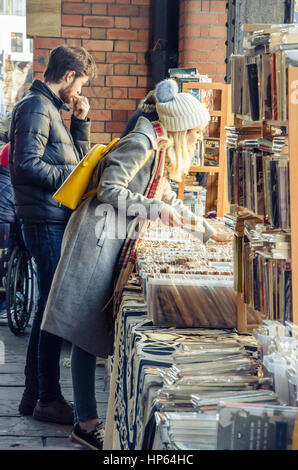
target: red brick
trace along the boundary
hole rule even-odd
[[[210,11],[210,0],[202,0],[201,5],[202,3],[202,11]]]
[[[87,40],[83,42],[84,47],[89,51],[112,51],[113,49],[113,41],[105,40]]]
[[[92,81],[92,85],[95,86],[105,86],[105,77],[103,76],[98,76],[93,80]]]
[[[43,73],[45,71],[46,65],[47,64],[43,65],[38,62],[39,61],[34,60],[33,63],[33,68],[35,72],[41,72]]]
[[[113,98],[119,98],[121,99],[126,98],[128,97],[127,88],[119,87],[115,88],[113,88]]]
[[[199,69],[200,73],[210,75],[215,73],[215,64],[203,63],[201,63],[199,67]]]
[[[199,54],[199,58],[200,62],[204,63],[208,62],[212,62],[213,61],[209,60],[209,51],[200,51]]]
[[[106,39],[106,28],[98,28],[92,27],[91,30],[91,38],[94,39],[99,40]]]
[[[97,69],[98,75],[113,75],[114,69],[114,68],[113,64],[97,64]]]
[[[82,46],[82,40],[73,38],[66,38],[66,43],[70,46]]]
[[[133,52],[147,52],[149,47],[148,41],[131,41],[130,44],[130,51]]]
[[[188,1],[186,4],[186,8],[188,12],[199,12],[203,10],[202,5],[202,3],[207,3],[205,2],[199,2],[196,0],[191,0],[193,1]]]
[[[216,50],[217,46],[217,40],[212,38],[197,38],[195,39],[191,39],[187,41],[186,42],[185,47],[186,45],[186,50]]]
[[[92,121],[91,124],[91,132],[94,133],[100,133],[104,132],[105,123],[102,121]]]
[[[34,41],[34,48],[39,49],[39,48],[44,49],[51,49],[56,47],[60,45],[65,43],[65,40],[62,38],[50,38],[43,37],[39,38],[35,38]]]
[[[132,17],[131,20],[131,27],[134,28],[139,29],[148,28],[149,26],[149,21],[151,21],[147,18],[141,17]]]
[[[108,8],[108,15],[115,16],[135,17],[139,16],[139,8],[138,6],[126,5],[109,5]]]
[[[82,26],[83,22],[83,17],[80,15],[62,15],[62,25],[67,26]]]
[[[113,121],[127,121],[127,111],[119,110],[114,111],[113,109],[112,113],[112,117]]]
[[[133,75],[143,75],[147,76],[149,73],[148,66],[146,65],[131,65],[130,68],[130,74]]]
[[[93,110],[91,109],[88,114],[91,120],[102,121],[110,121],[111,119],[111,110],[108,109],[99,111],[100,110]]]
[[[119,4],[129,4],[130,2],[130,0],[116,0],[116,3]]]
[[[90,28],[69,27],[62,27],[62,36],[65,37],[82,38],[86,39],[90,38]]]
[[[128,76],[109,76],[107,77],[106,78],[106,84],[107,86],[116,87],[135,87],[136,85],[136,77]]]
[[[119,122],[116,121],[112,122],[107,122],[106,125],[106,131],[109,132],[121,132],[125,129],[126,125],[126,122]]]
[[[131,118],[134,113],[134,111],[132,110],[130,111],[128,111],[128,120]]]
[[[212,35],[209,32],[210,27],[206,25],[207,26],[201,26],[201,37],[209,37]]]
[[[106,54],[105,52],[93,51],[92,52],[92,56],[96,62],[101,62],[105,63],[106,59]]]
[[[140,99],[145,98],[148,92],[147,88],[129,88],[128,91],[128,97],[131,98]]]
[[[91,98],[90,101],[90,108],[94,110],[99,109],[103,110],[104,108],[105,110],[105,99],[103,98]]]
[[[129,65],[127,64],[115,64],[114,67],[114,75],[129,75]]]
[[[222,63],[225,59],[225,54],[222,53],[224,52],[218,51],[210,51],[209,54],[209,62],[217,62]]]
[[[226,38],[227,32],[227,28],[223,26],[210,26],[210,37]]]
[[[140,65],[145,65],[146,63],[145,54],[143,53],[137,53],[137,64]]]
[[[216,24],[217,24],[217,19],[218,15],[214,14],[204,13],[187,13],[185,16],[185,24],[189,25]]]
[[[128,53],[112,52],[108,52],[107,55],[107,62],[110,63],[135,63],[136,61],[136,54],[134,53]],[[113,41],[108,41],[111,42]]]
[[[42,66],[46,66],[49,56],[50,51],[47,49],[35,49],[34,52],[34,62],[35,62]]]
[[[198,60],[198,51],[193,51],[185,50],[181,53],[181,57],[178,59],[184,63],[187,62],[197,62]]]
[[[63,3],[62,1],[62,10],[64,14],[87,14],[87,15],[91,13],[91,5],[87,3]]]
[[[113,28],[114,26],[114,18],[107,16],[85,16],[84,19],[84,26],[92,27],[96,27]]]
[[[221,25],[225,25],[227,21],[227,14],[218,14],[217,17],[217,23]]]
[[[145,30],[140,30],[138,33],[138,38],[136,38],[140,41],[146,41],[148,44],[151,37],[151,31],[147,29],[143,29]]]
[[[117,52],[129,52],[129,41],[125,41],[121,40],[122,41],[115,41],[114,44],[114,51]]]
[[[225,45],[226,39],[217,39],[217,50],[220,51],[224,51],[226,54],[226,43]]]
[[[91,133],[90,138],[92,143],[97,144],[95,143],[108,144],[111,140],[111,134],[109,133]],[[101,111],[97,111],[98,114]]]
[[[131,0],[132,5],[133,4],[140,5],[149,5],[151,4],[151,0]]]
[[[92,14],[95,15],[106,15],[107,13],[107,5],[99,4],[92,4]]]
[[[136,108],[136,101],[134,100],[122,99],[124,100],[118,99],[107,99],[106,102],[106,108],[112,110],[135,110]]]
[[[147,5],[145,6],[140,6],[139,9],[139,16],[142,17],[149,17],[150,15],[150,9],[149,4],[147,7]]]
[[[74,3],[75,2],[80,2],[81,4],[82,0],[63,0],[64,3],[70,2]]]
[[[92,98],[112,98],[112,88],[108,87],[96,87],[92,86],[90,87],[86,87],[85,91],[84,92],[84,96]]]
[[[217,64],[216,65],[216,74],[223,75],[225,75],[227,71],[226,68],[226,64],[224,63],[219,63]]]
[[[198,25],[186,25],[184,26],[182,33],[180,29],[180,37],[184,37],[185,38],[190,37],[188,38],[195,37],[199,37],[202,35],[201,30],[201,29],[205,27],[201,27]]]
[[[34,78],[42,81],[43,79],[43,73],[39,72],[35,72],[34,70]]]
[[[102,4],[100,3],[107,4],[115,3],[115,0],[85,0],[86,3],[97,3]]]
[[[149,75],[148,77],[138,77],[137,84],[137,86],[142,88],[142,87],[147,89],[151,89],[153,85],[152,83],[152,79]]]
[[[128,17],[115,17],[115,27],[118,28],[130,28],[130,18]]]
[[[109,29],[107,33],[107,37],[108,39],[119,40],[136,40],[137,38],[137,31],[133,30],[123,29]]]
[[[211,0],[211,11],[221,12],[225,12],[226,10],[226,4],[227,2],[223,0]]]

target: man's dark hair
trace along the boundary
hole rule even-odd
[[[59,83],[67,71],[76,71],[76,78],[86,76],[91,80],[96,76],[97,68],[93,58],[86,49],[79,47],[61,45],[51,51],[46,69],[44,73],[45,81],[51,83]]]

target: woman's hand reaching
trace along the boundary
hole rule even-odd
[[[215,241],[221,243],[225,243],[230,242],[233,238],[233,234],[231,233],[215,233],[211,238]]]

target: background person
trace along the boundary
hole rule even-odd
[[[81,95],[81,87],[96,74],[96,65],[91,55],[82,47],[59,46],[51,52],[48,64],[44,74],[44,81],[34,80],[29,92],[13,109],[10,131],[10,151],[9,158],[11,178],[14,191],[17,215],[20,221],[25,245],[36,263],[38,284],[40,296],[36,313],[33,322],[27,351],[25,371],[25,389],[19,408],[21,414],[30,415],[39,420],[67,424],[73,424],[73,409],[63,398],[59,382],[59,362],[61,347],[61,338],[46,332],[40,332],[40,326],[52,279],[59,259],[62,239],[71,211],[57,203],[52,196],[89,149],[90,121],[87,117],[89,106],[87,98]],[[63,109],[69,109],[66,105],[73,105],[70,132],[65,125],[61,113]]]

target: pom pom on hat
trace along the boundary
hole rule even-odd
[[[158,113],[160,121],[168,131],[182,131],[196,128],[200,126],[205,127],[208,123],[210,119],[210,115],[207,109],[199,100],[189,93],[179,93],[177,82],[172,79],[166,79],[156,85],[156,99],[157,97],[156,109]]]
[[[177,95],[178,91],[178,86],[176,81],[172,79],[167,79],[157,83],[155,91],[157,100],[162,103],[166,103],[170,101]]]

